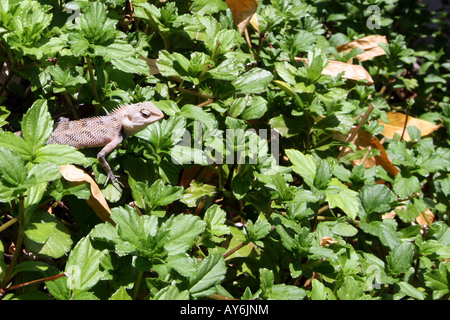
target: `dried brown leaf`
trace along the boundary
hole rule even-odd
[[[329,237],[322,237],[320,241],[320,245],[323,247],[324,247],[328,246],[326,245],[335,244],[339,242],[333,239],[335,238]]]
[[[425,211],[425,214],[421,212],[420,211],[420,215],[416,218],[416,222],[422,226],[423,227],[429,226],[429,224],[433,223],[434,219],[434,215],[428,207]]]
[[[159,74],[160,72],[158,68],[157,63],[158,59],[154,59],[148,58],[141,56],[140,59],[145,60],[147,63],[150,69],[150,74],[153,75]]]
[[[89,183],[91,191],[91,197],[86,201],[90,207],[94,210],[98,217],[104,221],[107,221],[115,225],[115,223],[110,217],[111,211],[108,204],[96,182],[86,173],[82,170],[73,165],[60,165],[60,171],[63,177],[68,181],[76,183]]]
[[[360,130],[356,135],[353,142],[357,147],[358,150],[367,149],[365,148],[377,149],[380,151],[380,155],[372,157],[365,159],[357,159],[352,161],[353,164],[356,165],[363,163],[364,167],[369,168],[379,165],[392,175],[395,176],[400,172],[392,163],[387,153],[378,138],[374,136],[368,132],[364,130]],[[346,143],[348,135],[343,135],[339,133],[335,133],[333,136],[335,139]],[[346,154],[352,152],[349,148],[343,153]],[[349,135],[351,135],[356,128],[356,127],[350,131]]]
[[[256,12],[258,5],[257,0],[225,0],[230,10],[232,11],[234,24],[238,26],[239,32],[242,33],[246,27],[252,17]]]
[[[387,117],[390,123],[385,123],[379,120],[379,123],[384,126],[384,130],[381,134],[387,137],[392,139],[396,133],[401,136],[405,126],[405,121],[407,126],[408,127],[413,126],[417,127],[420,131],[422,136],[428,135],[437,130],[441,127],[442,124],[436,125],[430,122],[412,117],[402,113],[394,112],[387,112]],[[411,139],[406,129],[402,138],[406,141],[410,141]]]
[[[368,84],[373,84],[374,82],[371,76],[367,70],[363,66],[359,65],[355,65],[338,61],[330,60],[328,64],[322,72],[322,74],[329,75],[335,77],[337,77],[340,73],[344,72],[342,78],[350,79],[355,80],[367,80]],[[300,58],[296,57],[295,60],[298,61],[303,61],[308,65],[308,59],[304,58]]]
[[[356,56],[359,61],[363,61],[371,59],[376,56],[385,55],[385,51],[379,46],[379,43],[384,43],[388,44],[386,36],[378,35],[370,35],[347,43],[337,47],[338,52],[349,52],[355,48],[359,48],[364,50],[364,52]]]

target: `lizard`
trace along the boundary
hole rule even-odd
[[[158,121],[164,117],[163,112],[150,101],[122,106],[118,107],[108,114],[103,116],[98,116],[71,121],[66,118],[61,118],[47,142],[47,144],[61,144],[70,145],[78,149],[94,147],[103,147],[97,155],[98,161],[105,171],[107,175],[107,179],[105,185],[110,181],[120,191],[123,185],[114,174],[105,158],[107,154],[111,152],[128,137],[133,135],[142,130],[152,123]]]

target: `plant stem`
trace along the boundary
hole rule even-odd
[[[214,300],[237,300],[239,299],[232,298],[217,294],[214,294],[208,297]]]
[[[210,64],[206,64],[202,70],[198,78],[198,80],[200,83],[203,79],[206,73],[211,67],[211,65]]]
[[[4,224],[0,226],[0,232],[4,231],[6,229],[10,226],[17,222],[19,219],[16,217],[14,217],[14,218],[10,220]]]
[[[179,87],[180,88],[177,88],[178,91],[184,93],[190,94],[196,96],[206,99],[214,99],[215,97],[211,95],[204,93],[197,92],[192,90]]]
[[[75,120],[78,120],[79,118],[78,114],[77,113],[70,97],[66,90],[64,93],[64,96],[71,110],[72,114],[73,115]]]
[[[213,99],[209,99],[199,104],[197,104],[197,107],[204,107],[214,102],[214,100]]]
[[[402,133],[400,139],[400,141],[403,141],[404,135],[406,131],[407,127],[408,120],[409,116],[409,109],[411,108],[406,108],[406,118],[403,128]]]
[[[372,102],[361,120],[356,128],[353,132],[353,133],[349,135],[349,136],[346,140],[346,142],[351,142],[355,138],[357,134],[361,129],[364,124],[367,120],[374,107],[373,103]],[[340,159],[343,155],[344,153],[347,149],[347,147],[344,147],[341,151],[337,157],[337,159]]]
[[[88,67],[88,71],[89,73],[92,90],[94,97],[94,99],[98,102],[100,102],[99,98],[95,81],[93,71],[91,60],[88,54],[86,57],[86,59]]]
[[[219,187],[218,185],[219,191],[220,192],[224,191],[223,190],[223,171],[222,164],[218,164],[218,176],[219,182],[218,180]]]
[[[211,60],[214,61],[215,61],[215,60],[219,46],[220,46],[220,41],[217,41],[216,45],[213,52],[211,56]]]
[[[133,287],[133,300],[135,300],[140,286],[143,274],[143,271],[139,270],[137,274],[137,277]]]
[[[53,276],[43,278],[30,281],[11,286],[5,289],[5,291],[8,291],[15,290],[22,287],[33,284],[51,281],[53,281],[62,277],[66,277],[67,276],[64,272]]]
[[[7,270],[0,288],[5,288],[9,281],[12,273],[17,262],[19,255],[20,254],[24,236],[24,230],[23,232],[24,222],[24,198],[22,194],[20,197],[19,195],[19,227],[17,239],[13,256],[9,265],[8,266]]]
[[[224,254],[223,253],[223,258],[225,259],[240,249],[248,243],[246,242],[240,242],[237,246],[232,249]]]

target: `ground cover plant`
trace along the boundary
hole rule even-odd
[[[5,299],[242,299],[348,300],[355,299],[449,299],[450,259],[449,199],[450,195],[450,124],[448,24],[446,11],[433,11],[420,1],[306,1],[294,0],[252,1],[195,0],[191,1],[33,1],[0,0],[0,298]],[[96,157],[96,149],[77,150],[69,145],[45,145],[59,117],[76,119],[108,113],[119,105],[151,100],[167,115],[129,139],[107,157],[125,188],[121,191],[106,183],[106,176]]]

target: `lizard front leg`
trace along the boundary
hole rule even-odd
[[[112,183],[120,192],[122,190],[119,186],[123,187],[123,184],[116,178],[119,176],[114,175],[113,171],[112,171],[110,166],[107,161],[106,162],[105,156],[114,150],[123,140],[123,136],[120,135],[115,138],[106,145],[105,146],[97,155],[99,162],[105,171],[107,175],[107,179],[105,183],[105,185],[107,184],[110,179]]]

